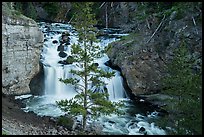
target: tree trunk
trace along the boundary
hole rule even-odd
[[[105,7],[106,17],[106,28],[108,28],[108,14],[107,7],[108,9],[108,4],[106,2],[106,9]]]
[[[84,131],[86,127],[86,123],[87,111],[87,94],[88,86],[87,88],[88,80],[87,76],[88,78],[87,73],[87,52],[86,48],[87,50],[86,46],[86,42],[84,44],[85,57],[84,64],[84,70],[85,76],[84,74],[85,78],[85,84],[84,82],[85,86],[84,84],[85,89],[84,94],[84,106],[85,112],[83,116],[83,129]],[[85,40],[86,41],[86,37]]]

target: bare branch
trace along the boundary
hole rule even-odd
[[[113,3],[115,2],[111,2],[111,7],[113,7]]]
[[[108,13],[107,8],[108,6],[106,4],[106,10],[105,8],[106,14],[106,28],[108,28]]]
[[[195,26],[196,26],[196,23],[194,17],[192,15],[192,19]]]
[[[70,10],[71,9],[67,9],[66,14],[65,12],[64,18],[66,18],[67,14]]]
[[[162,24],[165,18],[165,14],[162,20],[155,31],[154,32],[150,38],[146,43],[146,44],[149,43],[149,42],[153,37],[156,33]]]
[[[146,21],[148,29],[150,29],[150,25],[148,19],[146,19]]]
[[[70,23],[74,17],[74,14],[71,19],[70,19],[68,23]]]
[[[197,26],[195,20],[193,16],[192,17],[193,23],[195,26],[196,32],[198,35],[198,31],[196,27]]]
[[[100,9],[106,2],[103,2],[99,8]]]

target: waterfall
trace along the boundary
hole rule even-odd
[[[76,65],[76,64],[67,65],[59,64],[58,62],[66,59],[67,56],[71,55],[71,51],[70,46],[71,44],[76,43],[77,42],[77,38],[76,34],[71,33],[71,30],[67,31],[72,34],[70,37],[70,45],[68,45],[65,51],[65,53],[68,55],[64,58],[59,57],[57,49],[60,43],[53,43],[53,41],[60,41],[60,34],[52,34],[46,35],[47,37],[48,35],[47,40],[44,44],[44,46],[42,54],[41,53],[42,58],[41,60],[44,65],[45,79],[45,92],[44,90],[45,95],[66,96],[72,97],[77,94],[74,88],[73,85],[67,84],[69,85],[66,85],[62,82],[59,81],[59,77],[60,78],[64,79],[73,77],[74,76],[68,72],[72,69],[76,69],[75,70],[79,69]],[[123,80],[121,76],[120,77],[120,72],[113,70],[107,66],[103,65],[109,58],[104,54],[105,55],[101,58],[95,60],[95,63],[98,63],[100,68],[106,71],[115,71],[115,76],[109,79],[104,78],[103,80],[107,83],[106,88],[108,90],[109,96],[109,100],[115,100],[123,98],[126,98],[126,94],[122,84]],[[103,40],[102,42],[98,44],[103,48],[109,44],[107,43],[109,43],[115,40],[116,39],[112,39],[108,41],[104,42]]]
[[[44,91],[45,95],[51,95],[61,97],[69,96],[69,100],[72,96],[73,98],[76,94],[76,90],[75,92],[74,86],[69,84],[67,85],[64,83],[59,81],[59,78],[65,79],[66,78],[71,77],[72,74],[69,73],[70,69],[71,68],[64,68],[60,66],[56,67],[52,67],[44,66],[45,78],[44,85],[45,83],[45,89]]]
[[[22,108],[25,112],[32,111],[38,115],[43,116],[47,116],[58,117],[65,114],[65,112],[61,111],[57,105],[56,106],[56,101],[63,99],[70,99],[76,95],[77,93],[74,86],[70,84],[66,84],[59,81],[59,78],[65,79],[68,78],[80,78],[70,72],[71,69],[78,70],[82,69],[78,63],[69,64],[69,65],[60,64],[59,61],[65,60],[67,56],[71,55],[70,49],[70,45],[77,42],[77,34],[73,30],[71,26],[67,24],[55,23],[49,24],[41,23],[40,27],[45,35],[46,42],[45,40],[41,56],[41,61],[43,64],[45,80],[44,83],[45,84],[44,95],[42,96],[35,96],[31,95],[27,96],[23,95],[15,98],[19,98],[23,99],[22,102],[26,104],[26,108]],[[157,118],[157,113],[151,113],[147,116],[144,116],[142,109],[134,104],[128,97],[123,86],[123,80],[121,76],[119,71],[110,68],[104,64],[109,60],[108,56],[105,54],[100,58],[98,58],[93,61],[93,63],[98,63],[98,67],[103,70],[109,72],[115,72],[115,76],[109,79],[107,78],[100,78],[108,85],[105,85],[107,90],[109,94],[109,100],[114,101],[122,100],[125,101],[125,106],[120,108],[125,111],[125,115],[120,116],[113,114],[109,116],[101,116],[94,121],[91,121],[91,119],[86,119],[88,120],[87,125],[93,122],[97,123],[103,127],[102,131],[106,134],[111,135],[144,135],[161,134],[165,135],[165,131],[154,124],[152,121],[153,118]],[[61,33],[67,30],[70,34],[70,43],[64,52],[68,55],[63,58],[58,56],[59,52],[58,49]],[[99,44],[103,49],[110,43],[117,39],[112,37],[104,38],[104,36]],[[99,91],[103,91],[104,87],[103,85]],[[141,132],[141,129],[146,131],[145,133]],[[80,119],[80,116],[77,116],[77,119]],[[45,29],[49,28],[50,32]],[[116,34],[117,36],[124,34]],[[89,85],[90,89],[92,87]]]
[[[68,72],[72,69],[69,67],[65,68],[60,66],[55,67],[51,66],[44,66],[45,80],[45,88],[44,92],[46,95],[50,95],[63,96],[61,95],[71,96],[75,95],[76,92],[73,86],[69,84],[67,85],[62,82],[59,81],[59,77],[60,78],[64,79],[73,77],[71,73]],[[115,100],[127,97],[122,82],[123,84],[123,80],[121,76],[120,77],[120,72],[114,70],[115,72],[115,76],[109,79],[105,78],[104,79],[107,84],[106,87],[108,91],[109,95],[109,100]]]
[[[113,78],[109,79],[107,79],[107,83],[108,83],[107,87],[109,95],[109,100],[116,100],[121,99],[126,97],[125,90],[122,84],[123,80],[118,71],[117,72],[116,70],[115,75]]]

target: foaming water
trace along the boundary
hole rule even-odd
[[[154,111],[147,115],[139,108],[136,107],[130,99],[123,99],[124,103],[125,101],[125,106],[122,108],[121,109],[125,111],[125,114],[123,115],[119,115],[113,114],[109,116],[101,116],[101,117],[97,119],[96,123],[102,123],[103,127],[103,131],[105,134],[112,135],[164,135],[166,134],[164,130],[159,127],[153,122],[150,121],[153,119],[158,118],[158,113]]]
[[[32,111],[41,116],[50,116],[57,117],[66,114],[57,107],[56,102],[62,99],[70,99],[74,97],[77,93],[75,87],[72,85],[63,83],[59,81],[60,78],[64,79],[74,77],[80,79],[80,78],[70,73],[70,70],[81,70],[82,68],[79,63],[75,63],[67,65],[61,64],[58,62],[65,60],[71,53],[71,45],[77,42],[78,39],[77,34],[74,30],[71,25],[67,24],[55,23],[50,24],[42,22],[39,25],[44,34],[46,40],[45,40],[43,48],[41,55],[41,61],[43,64],[45,79],[44,83],[45,87],[44,94],[43,96],[19,96],[16,98],[21,98],[24,103],[26,104],[26,108],[23,108],[25,112]],[[109,60],[107,55],[103,53],[103,56],[94,60],[93,63],[98,63],[99,68],[109,72],[115,71],[115,76],[110,79],[104,78],[101,79],[107,83],[106,87],[108,91],[109,95],[109,100],[114,101],[123,100],[125,103],[125,107],[120,109],[125,110],[125,115],[118,116],[114,114],[107,116],[101,116],[96,121],[89,119],[88,125],[91,123],[95,123],[99,124],[103,126],[103,130],[102,130],[105,134],[116,135],[124,134],[129,135],[141,135],[146,134],[150,135],[165,134],[165,131],[161,129],[153,123],[147,121],[158,117],[156,112],[154,112],[149,115],[145,115],[145,113],[141,113],[141,109],[136,107],[130,99],[129,99],[123,86],[123,80],[121,76],[119,71],[114,70],[104,64]],[[59,56],[58,46],[60,45],[60,39],[62,32],[66,31],[70,33],[70,44],[65,45],[65,49],[66,57],[63,58]],[[118,36],[128,35],[126,34],[110,33],[111,38],[105,37],[100,37],[100,43],[98,43],[101,48],[105,48],[108,44],[114,41],[118,40]],[[81,115],[76,118],[81,119]]]

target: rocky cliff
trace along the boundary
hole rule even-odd
[[[29,84],[31,80],[39,71],[39,61],[41,49],[43,45],[43,34],[39,29],[35,21],[22,15],[15,11],[10,8],[7,3],[2,3],[2,93],[7,94],[22,94],[30,92]]]
[[[183,40],[184,40],[190,52],[189,57],[194,58],[196,61],[195,69],[201,69],[202,55],[202,12],[197,8],[193,7],[185,10],[185,12],[180,13],[177,11],[173,11],[167,16],[165,16],[159,19],[158,18],[152,19],[151,26],[150,28],[146,27],[148,26],[146,21],[141,22],[136,28],[132,30],[133,33],[117,42],[115,42],[110,45],[107,53],[111,60],[113,64],[119,66],[123,74],[127,81],[128,85],[135,96],[151,94],[155,93],[159,93],[162,89],[161,84],[161,79],[166,73],[164,68],[168,62],[170,62],[174,55],[173,50],[181,45]]]

